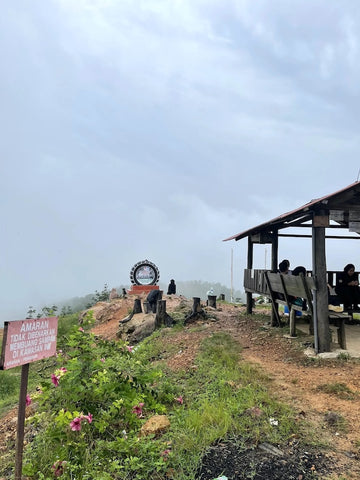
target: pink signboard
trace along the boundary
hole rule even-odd
[[[57,339],[58,317],[49,317],[47,318],[33,319],[5,322],[2,350],[0,361],[0,368],[5,370],[49,357],[55,355]]]

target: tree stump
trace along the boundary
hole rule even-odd
[[[193,297],[193,302],[192,313],[200,313],[202,310],[201,306],[200,299],[199,297]]]
[[[147,314],[152,312],[151,307],[150,309],[150,305],[148,301],[144,301],[143,303],[144,313],[146,313]]]
[[[134,302],[133,312],[134,314],[141,313],[142,313],[141,300],[139,299],[135,299]]]
[[[200,317],[198,316],[203,316],[204,318],[204,310],[201,308],[200,299],[199,297],[193,297],[193,305],[192,310],[189,316],[185,318],[184,324],[185,322],[185,324],[194,322],[195,321]]]
[[[172,325],[173,323],[173,318],[169,315],[167,314],[166,309],[166,300],[158,300],[157,305],[157,311],[155,319],[155,328],[159,328],[163,325],[167,326],[168,327]]]
[[[216,296],[214,295],[208,295],[208,306],[215,308],[216,308]]]

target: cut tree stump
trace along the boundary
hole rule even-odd
[[[157,303],[157,311],[155,319],[155,328],[159,328],[163,325],[167,326],[167,327],[171,326],[174,322],[173,318],[169,315],[167,314],[166,309],[166,300],[159,300]]]
[[[216,296],[212,295],[208,295],[208,306],[215,308],[216,308]]]
[[[185,323],[186,324],[191,323],[202,317],[204,318],[205,317],[205,313],[201,306],[200,299],[199,297],[193,297],[193,305],[192,310],[189,316],[185,318],[184,324]]]
[[[144,301],[143,303],[144,313],[149,314],[147,313],[152,313],[152,311],[150,307],[150,305],[148,301]]]
[[[141,300],[139,299],[135,299],[134,302],[133,312],[134,314],[141,313],[142,313]]]

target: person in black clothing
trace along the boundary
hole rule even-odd
[[[301,273],[305,278],[306,276],[306,268],[302,266],[298,266],[292,271],[292,275],[295,276],[300,276]],[[302,309],[305,310],[307,309],[307,303],[306,299],[303,299],[299,297],[298,297],[293,300],[293,302],[294,304],[302,306]]]
[[[176,285],[174,279],[171,279],[170,284],[169,282],[167,294],[169,295],[174,294],[176,294]]]
[[[162,296],[162,291],[161,291],[157,289],[152,289],[147,296],[147,302],[148,302],[152,312],[155,313],[156,313],[157,308],[157,304],[158,300],[161,300]]]
[[[359,309],[360,297],[360,290],[358,277],[358,273],[355,273],[355,266],[352,264],[348,264],[344,267],[344,271],[338,275],[335,290],[341,301],[344,305],[344,310],[355,309]]]
[[[290,264],[289,260],[285,259],[279,263],[279,267],[278,272],[284,274],[291,274],[291,271],[289,270],[290,266]]]

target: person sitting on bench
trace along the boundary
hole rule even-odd
[[[360,299],[360,289],[359,284],[358,275],[355,271],[355,266],[352,264],[348,264],[344,267],[344,271],[338,275],[335,290],[341,301],[344,305],[344,310],[359,309]]]
[[[307,304],[306,299],[305,299],[299,297],[295,298],[293,298],[295,299],[291,302],[302,307],[303,310],[307,310]],[[305,278],[307,271],[306,273],[306,268],[302,266],[298,266],[292,271],[292,275],[295,276],[300,276],[301,273]]]

